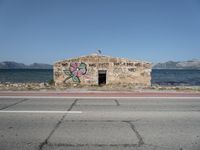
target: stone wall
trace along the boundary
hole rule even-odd
[[[92,85],[98,85],[98,71],[101,70],[106,70],[106,84],[127,84],[144,85],[146,86],[151,85],[151,64],[146,62],[140,61],[132,61],[127,59],[121,58],[115,58],[107,56],[97,55],[90,55],[86,56],[60,61],[54,64],[54,77],[55,85],[58,86],[69,85],[73,84]]]

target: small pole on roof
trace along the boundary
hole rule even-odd
[[[97,51],[98,56],[99,55],[103,54],[102,53],[102,52],[99,48]]]

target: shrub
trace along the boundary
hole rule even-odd
[[[50,85],[54,85],[55,83],[53,79],[52,79],[48,81],[49,86]]]

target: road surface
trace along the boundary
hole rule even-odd
[[[135,97],[131,98],[115,97],[106,98],[96,97],[90,98],[84,97],[68,98],[62,97],[58,98],[32,97],[21,97],[16,98],[12,97],[0,97],[0,149],[3,150],[62,150],[113,150],[200,150],[200,97],[170,97],[166,98],[160,97]]]

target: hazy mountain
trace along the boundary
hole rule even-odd
[[[169,61],[162,63],[158,63],[153,66],[153,69],[200,69],[200,59],[191,59],[193,60],[183,61]],[[3,61],[5,62],[0,62],[0,69],[52,69],[53,67],[52,65],[48,64],[39,63],[35,63],[28,65],[22,64],[24,63],[19,63],[11,61]]]
[[[51,69],[53,68],[52,65],[39,63],[35,63],[28,65],[22,64],[24,63],[19,63],[11,61],[3,61],[5,62],[0,62],[0,69]]]
[[[53,68],[52,65],[39,63],[34,63],[28,66],[28,67],[32,69],[52,69]]]
[[[170,61],[162,63],[158,63],[153,66],[153,69],[200,69],[200,59],[191,59],[193,60],[183,61]]]
[[[0,69],[13,69],[24,68],[27,66],[22,63],[18,63],[10,61],[3,61],[5,62],[0,62]]]

